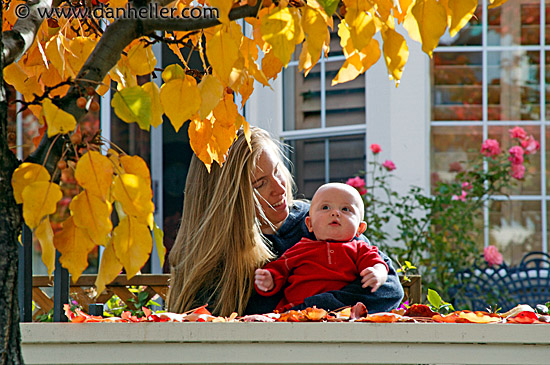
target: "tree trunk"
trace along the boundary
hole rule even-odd
[[[9,150],[7,129],[8,123],[8,106],[4,86],[3,76],[0,71],[0,167],[0,224],[0,347],[0,357],[2,365],[13,364],[23,364],[20,341],[20,331],[19,322],[20,318],[18,302],[17,284],[18,256],[18,237],[21,231],[22,221],[22,211],[15,201],[11,185],[11,176],[19,163],[15,155]],[[0,55],[3,55],[2,36],[0,32]],[[0,70],[3,70],[3,60],[0,56]],[[2,16],[2,7],[0,7],[0,19]]]
[[[21,230],[22,215],[20,207],[15,202],[11,185],[11,176],[18,165],[18,161],[7,145],[7,101],[1,96],[2,100],[0,102],[0,166],[3,166],[0,170],[0,279],[0,318],[1,364],[22,364],[20,341],[19,312],[17,286],[18,252],[18,237]]]

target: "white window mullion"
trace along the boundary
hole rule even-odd
[[[540,40],[541,44],[540,57],[540,116],[541,120],[540,131],[540,160],[541,182],[541,193],[542,197],[541,202],[541,209],[542,251],[546,253],[548,252],[548,245],[547,202],[546,171],[546,141],[545,137],[546,125],[546,64],[545,54],[546,52],[544,49],[545,43],[546,5],[546,1],[540,1]]]
[[[163,230],[163,123],[157,127],[151,127],[151,136],[150,140],[151,156],[151,174],[153,187],[155,210],[154,215],[154,219],[157,225]],[[163,271],[158,254],[157,250],[153,249],[151,256],[151,274],[161,274]],[[162,68],[162,43],[158,42],[153,45],[152,47],[154,54],[157,59],[157,63]],[[159,75],[153,80],[157,86],[161,87],[162,79]]]
[[[487,5],[487,0],[482,1],[483,6],[482,21],[482,50],[481,48],[482,56],[482,130],[483,140],[488,139],[488,87],[487,83],[488,77],[488,63],[487,46],[488,18],[487,14],[488,10]],[[483,212],[484,222],[484,247],[488,246],[490,238],[489,215],[489,205],[487,201],[484,204]],[[486,161],[484,161],[484,171],[487,171],[488,166]],[[486,180],[485,185],[487,186],[488,182]]]

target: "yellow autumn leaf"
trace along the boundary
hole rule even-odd
[[[107,151],[107,152],[106,156],[112,164],[113,168],[113,171],[117,174],[119,174],[123,172],[122,170],[122,166],[120,162],[120,157],[119,153],[115,150],[111,148]]]
[[[126,173],[137,175],[144,179],[148,185],[151,185],[151,176],[150,171],[145,161],[139,156],[133,156],[125,155],[120,157],[120,161],[123,168]]]
[[[201,104],[201,96],[195,79],[190,76],[186,76],[182,79],[173,79],[167,82],[161,87],[160,96],[161,103],[167,116],[170,120],[177,133],[182,125],[196,113],[198,112]]]
[[[109,71],[109,75],[113,81],[117,82],[117,90],[119,91],[125,88],[138,86],[137,81],[136,75],[132,73],[125,60],[125,56],[123,55],[117,64]]]
[[[107,284],[111,282],[119,275],[122,270],[123,266],[118,260],[114,251],[112,240],[107,243],[107,244],[102,254],[97,276],[96,278],[95,285],[97,289],[97,295],[99,296],[105,289]]]
[[[258,48],[255,42],[251,39],[247,37],[243,37],[242,42],[240,48],[240,52],[242,56],[244,64],[244,68],[249,71],[247,72],[251,75],[260,83],[265,86],[270,86],[267,78],[263,71],[258,68],[256,61],[258,58]]]
[[[205,165],[208,171],[210,171],[210,168],[213,161],[212,157],[209,152],[208,148],[208,144],[211,138],[213,126],[211,120],[207,119],[200,120],[196,119],[191,121],[188,131],[190,143],[192,149],[197,156]]]
[[[42,260],[47,269],[48,274],[50,278],[55,268],[55,249],[53,241],[54,235],[49,219],[43,219],[33,233],[39,242],[41,246],[42,256],[41,254]]]
[[[126,123],[131,123],[136,122],[141,129],[149,131],[150,130],[152,110],[152,104],[151,95],[139,86],[134,86],[125,88],[115,93],[112,99],[111,103],[116,115]]]
[[[233,120],[232,122],[227,124],[222,122],[216,119],[213,124],[211,141],[209,143],[209,150],[213,159],[213,160],[217,161],[220,166],[225,162],[225,157],[229,148],[232,144],[236,137],[236,131]]]
[[[25,82],[29,77],[17,63],[12,63],[5,67],[3,71],[4,81],[13,86],[17,90],[23,94],[22,90],[24,90],[25,86]]]
[[[162,124],[163,120],[162,119],[162,115],[164,114],[164,110],[161,103],[160,98],[160,88],[155,83],[151,81],[142,85],[143,90],[149,94],[151,99],[151,119],[150,124],[155,128]]]
[[[418,24],[420,34],[422,41],[422,50],[432,58],[433,51],[438,44],[441,37],[444,34],[447,27],[447,14],[444,6],[436,0],[417,0],[411,11]],[[383,44],[387,44],[385,40]]]
[[[233,126],[238,114],[238,109],[236,105],[232,94],[226,94],[225,96],[214,109],[213,112],[216,121],[214,125],[214,129],[218,124],[228,127],[229,126]]]
[[[77,75],[70,67],[65,58],[69,55],[68,46],[69,42],[63,34],[57,34],[51,38],[46,44],[45,49],[46,56],[53,67],[58,70],[62,78],[73,77]]]
[[[25,162],[20,165],[13,173],[11,182],[16,203],[20,204],[23,203],[22,193],[25,188],[30,184],[34,182],[40,181],[44,181],[46,182],[50,180],[50,175],[46,168],[41,165],[33,163]]]
[[[219,103],[223,96],[224,87],[220,81],[215,77],[211,75],[205,75],[202,79],[198,86],[200,93],[202,102],[199,111],[199,115],[201,119],[206,118],[214,108]]]
[[[219,15],[218,20],[223,24],[227,25],[231,22],[230,21],[228,16],[233,4],[233,0],[209,0],[210,4],[213,8],[217,8],[219,12]]]
[[[88,192],[100,198],[105,201],[111,185],[113,177],[113,166],[111,162],[107,157],[96,151],[89,151],[80,158],[76,166],[75,173],[75,177],[80,186],[88,190]]]
[[[47,133],[49,138],[60,133],[62,134],[66,134],[74,130],[76,126],[77,122],[73,115],[68,113],[54,105],[50,99],[45,99],[42,104],[42,115],[48,125],[48,129]]]
[[[76,76],[90,55],[97,44],[97,40],[90,37],[84,37],[80,36],[71,40],[68,45],[68,48],[71,52],[67,54],[66,59]]]
[[[264,54],[261,63],[262,70],[268,80],[272,79],[276,79],[283,67],[283,63],[274,54],[272,48],[268,53]]]
[[[238,92],[241,96],[241,107],[244,108],[244,105],[251,95],[254,89],[254,78],[250,77],[246,72],[242,74],[241,80],[241,84],[238,89]],[[267,78],[266,81],[267,83]]]
[[[320,58],[325,44],[328,44],[327,40],[330,40],[326,21],[323,13],[319,10],[313,8],[309,6],[305,6],[303,10],[302,23],[302,27],[306,37],[302,52],[304,56],[300,58],[299,68],[305,70],[305,75],[307,75]],[[307,42],[307,48],[305,45]]]
[[[55,213],[57,208],[57,204],[61,199],[63,195],[60,188],[57,184],[46,181],[36,181],[26,186],[22,192],[23,208],[23,216],[26,223],[32,231],[34,230],[45,216]]]
[[[81,228],[86,229],[94,242],[98,245],[105,245],[108,239],[109,234],[113,228],[112,223],[110,218],[112,210],[112,205],[96,196],[91,194],[84,190],[72,199],[69,207],[75,225]]]
[[[154,224],[153,231],[153,235],[155,244],[160,262],[160,266],[163,267],[164,265],[166,253],[166,249],[163,242],[164,234],[164,233],[160,227],[155,223]]]
[[[402,23],[404,21],[405,17],[407,17],[410,12],[410,10],[415,1],[416,0],[398,0],[399,6],[401,12],[397,12],[397,8],[395,11],[395,16],[398,21],[398,23]]]
[[[235,40],[229,26],[220,25],[213,28],[214,33],[206,44],[206,54],[209,62],[223,84],[228,85],[233,66],[240,57],[239,50],[240,43]]]
[[[59,260],[62,266],[67,269],[72,277],[73,282],[76,282],[88,265],[88,255],[96,246],[86,230],[79,227],[74,224],[73,217],[68,217],[63,223],[63,227],[61,231],[55,234],[54,239],[55,248],[61,253]]]
[[[392,29],[388,29],[382,32],[383,46],[384,57],[390,78],[395,80],[397,86],[403,72],[404,67],[408,59],[409,52],[408,47],[402,35]]]
[[[172,80],[177,79],[182,79],[186,76],[185,72],[181,66],[177,64],[173,64],[168,66],[167,66],[162,73],[161,76],[164,82],[167,83]]]
[[[145,45],[144,42],[136,42],[127,52],[127,60],[129,68],[137,75],[147,75],[152,73],[157,63],[157,60],[153,52],[151,45]]]
[[[44,69],[40,77],[41,82],[44,86],[53,87],[48,94],[49,98],[61,97],[65,95],[69,89],[71,85],[66,85],[61,87],[57,86],[64,81],[61,77],[58,72],[53,66],[48,69]]]
[[[422,43],[422,39],[420,34],[419,25],[418,23],[412,14],[409,14],[409,15],[405,17],[403,22],[403,26],[407,31],[408,34],[411,39],[417,42]]]
[[[451,22],[449,26],[449,33],[451,37],[454,37],[470,20],[474,13],[476,9],[478,4],[478,0],[449,0],[448,4],[451,14]]]
[[[113,232],[113,247],[118,261],[122,264],[126,271],[127,277],[129,279],[137,274],[141,268],[147,261],[152,250],[153,240],[149,229],[147,225],[130,216],[120,220]]]
[[[359,52],[355,51],[347,58],[336,76],[332,81],[332,85],[334,85],[350,81],[354,79],[361,74],[365,72],[373,65],[377,62],[381,55],[379,44],[376,39],[371,39],[371,42]],[[339,34],[346,34],[345,26],[339,29]]]
[[[121,204],[124,211],[127,215],[139,218],[143,222],[147,224],[148,217],[150,213],[154,212],[154,206],[152,202],[152,191],[150,185],[144,178],[134,174],[125,173],[118,176],[115,179],[113,190],[113,196]]]
[[[376,32],[377,30],[375,25],[373,16],[372,16],[364,11],[354,10],[356,9],[351,9],[346,12],[345,19],[350,28],[350,35],[353,45],[356,50],[360,50],[364,48],[370,41]]]
[[[290,60],[298,40],[302,34],[301,26],[299,22],[296,22],[297,17],[293,13],[290,8],[284,7],[286,8],[275,8],[267,15],[263,17],[260,27],[263,40],[272,46],[272,53],[282,62],[283,66],[286,66]]]

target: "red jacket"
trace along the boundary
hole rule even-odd
[[[305,298],[321,293],[342,288],[359,277],[359,273],[364,269],[380,263],[387,265],[378,253],[378,249],[361,240],[355,240],[348,242],[315,241],[303,237],[302,240],[286,251],[278,260],[269,263],[263,268],[270,271],[273,277],[275,286],[272,290],[265,292],[256,287],[257,292],[264,296],[270,296],[280,291],[287,284],[284,290],[284,296],[275,309],[282,312],[304,302]]]

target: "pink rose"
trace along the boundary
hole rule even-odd
[[[392,171],[396,169],[396,167],[394,163],[390,160],[386,160],[382,165],[388,171]]]
[[[510,162],[514,165],[522,164],[524,161],[524,151],[522,147],[518,146],[514,146],[509,149],[510,156],[508,158]]]
[[[462,189],[465,190],[469,190],[473,188],[472,184],[469,182],[463,182],[462,185]]]
[[[457,201],[459,200],[465,202],[466,200],[467,192],[463,190],[462,191],[460,196],[454,195],[453,194],[452,199],[453,201]]]
[[[491,266],[496,265],[501,265],[503,262],[503,257],[502,255],[494,245],[490,245],[484,248],[484,258],[487,263]]]
[[[364,195],[367,193],[367,189],[365,187],[365,180],[357,176],[358,177],[353,178],[349,178],[346,182],[346,184],[351,186],[357,189],[360,195]]]
[[[356,188],[360,188],[365,186],[365,180],[361,178],[358,176],[354,177],[356,178],[349,178],[346,182],[346,184]]]
[[[497,141],[493,139],[488,139],[482,143],[481,153],[487,157],[493,157],[501,153],[501,150],[498,141]]]
[[[526,131],[522,128],[518,126],[517,126],[512,129],[509,129],[510,137],[513,138],[517,138],[521,140],[525,139],[527,136],[527,135]]]
[[[379,154],[377,153],[381,152],[381,148],[380,145],[376,144],[371,144],[370,148],[374,155],[375,154]]]
[[[531,134],[530,136],[521,141],[521,145],[525,150],[525,154],[533,154],[540,149],[540,145],[538,141],[536,141],[534,137]]]
[[[520,180],[524,178],[525,170],[526,170],[524,165],[522,164],[512,164],[511,169],[511,176],[516,179]]]

